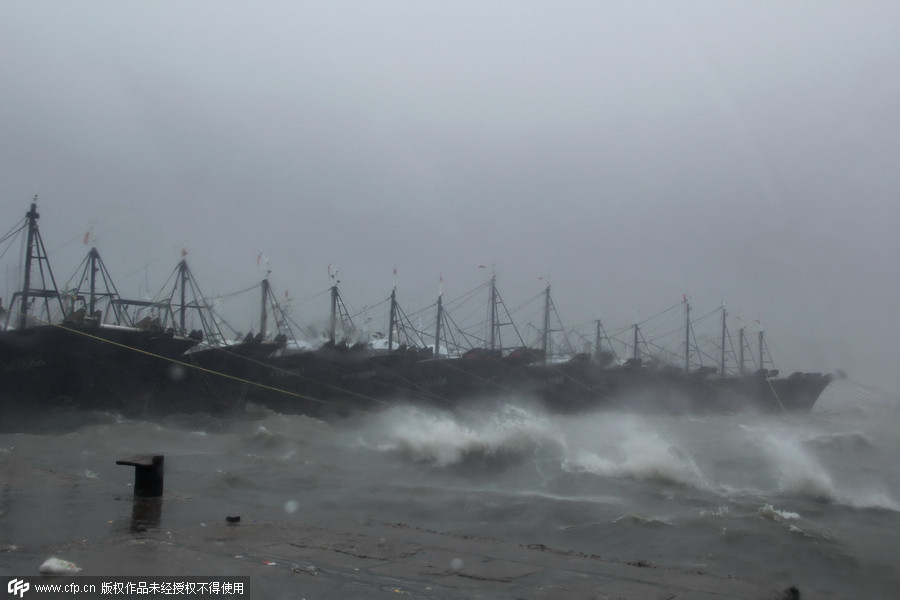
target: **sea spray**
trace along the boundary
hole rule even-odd
[[[359,443],[372,446],[380,451],[398,453],[413,461],[444,467],[474,460],[504,462],[530,455],[545,444],[559,444],[560,435],[546,417],[510,404],[491,412],[462,414],[408,407],[399,407],[388,410],[382,415],[377,424],[360,435]]]
[[[777,493],[784,497],[838,503],[857,508],[866,508],[898,511],[900,506],[877,473],[871,472],[867,465],[877,460],[878,444],[871,434],[858,431],[827,432],[807,424],[802,427],[789,427],[787,422],[769,422],[745,430],[750,438],[757,446],[761,463],[765,465],[772,475],[771,485],[760,494]],[[851,455],[857,457],[857,461],[847,463],[846,458]]]
[[[838,498],[838,494],[830,474],[795,438],[787,438],[783,436],[770,436],[766,442],[765,448],[778,472],[778,490],[785,494],[807,497],[822,501],[832,501]]]
[[[710,485],[701,469],[690,455],[675,441],[671,441],[659,430],[655,428],[645,419],[632,415],[608,415],[602,423],[603,429],[592,439],[582,435],[568,441],[568,453],[562,468],[572,471],[584,471],[605,477],[627,477],[635,479],[690,486],[700,489],[708,489]]]

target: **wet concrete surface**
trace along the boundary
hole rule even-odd
[[[626,562],[548,547],[538,542],[523,545],[420,529],[409,525],[348,518],[324,523],[301,510],[290,514],[275,509],[232,504],[227,497],[203,497],[180,495],[177,490],[166,490],[160,499],[138,499],[131,496],[130,473],[123,470],[121,483],[74,476],[35,467],[26,460],[8,455],[0,458],[0,477],[3,498],[0,507],[0,574],[14,576],[36,576],[41,563],[50,555],[76,563],[83,570],[77,575],[206,576],[249,576],[246,598],[414,598],[647,599],[652,600],[773,599],[786,597],[784,592],[763,583],[707,573],[688,572],[642,561]],[[31,508],[65,496],[63,522],[72,525],[41,532],[40,518]]]

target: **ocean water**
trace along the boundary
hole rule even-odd
[[[257,409],[235,418],[181,416],[158,420],[127,419],[108,413],[46,415],[38,421],[0,433],[0,453],[27,456],[36,466],[91,479],[122,480],[124,471],[109,458],[158,451],[166,454],[166,489],[180,494],[224,498],[242,505],[277,509],[287,521],[298,515],[383,520],[436,530],[576,551],[606,557],[771,582],[774,590],[795,584],[805,598],[896,598],[900,590],[900,404],[845,382],[834,382],[810,414],[662,416],[610,412],[573,416],[547,415],[522,398],[497,398],[453,413],[398,404],[382,412],[333,423]],[[50,544],[84,535],[62,498],[48,498],[29,507],[12,504],[0,497],[0,538]],[[38,514],[45,515],[42,533],[24,529]]]

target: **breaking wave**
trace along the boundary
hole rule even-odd
[[[770,504],[766,504],[759,508],[757,514],[762,518],[776,522],[783,522],[793,520],[799,520],[800,516],[798,513],[776,509]]]
[[[779,419],[731,419],[689,420],[609,412],[575,417],[546,414],[514,403],[481,411],[455,412],[417,407],[392,407],[352,431],[343,432],[355,447],[390,460],[401,459],[404,463],[467,473],[495,472],[526,468],[532,472],[517,471],[518,483],[552,493],[566,489],[559,496],[594,496],[605,479],[681,487],[708,495],[709,502],[756,502],[762,498],[786,498],[843,505],[854,508],[900,511],[900,506],[888,487],[844,465],[842,455],[878,451],[876,442],[868,433],[824,431],[814,422]],[[254,443],[264,447],[273,443],[264,432],[256,432]],[[614,495],[625,493],[617,484]]]
[[[496,411],[461,414],[406,407],[388,410],[373,428],[361,435],[359,443],[385,453],[395,453],[410,461],[440,467],[477,465],[502,468],[518,463],[527,458],[539,458],[552,465],[561,473],[590,473],[595,475],[689,486],[705,490],[711,487],[705,475],[689,453],[640,418],[628,415],[605,415],[601,418],[575,419],[552,417],[514,405],[505,405]]]
[[[808,452],[795,440],[771,437],[766,447],[771,457],[773,465],[779,470],[778,483],[779,491],[786,494],[802,496],[824,501],[836,500],[839,495],[829,472]]]
[[[772,467],[776,472],[777,491],[781,494],[815,500],[821,502],[832,502],[856,508],[900,510],[900,504],[876,482],[854,482],[825,466],[816,454],[816,449],[836,450],[844,453],[870,449],[876,446],[871,436],[856,432],[806,436],[799,432],[790,435],[783,431],[771,431],[761,436],[759,441]]]
[[[373,447],[379,451],[399,454],[414,462],[425,463],[440,467],[476,462],[487,464],[501,465],[532,455],[545,445],[556,446],[560,443],[560,434],[547,418],[514,405],[504,405],[499,410],[471,415],[460,415],[408,407],[393,408],[383,414],[372,431],[360,439],[358,443]]]
[[[603,422],[603,430],[598,437],[602,442],[580,445],[570,444],[571,448],[562,468],[571,471],[583,471],[606,477],[623,477],[643,481],[653,481],[694,487],[705,490],[711,487],[704,473],[692,457],[678,442],[670,440],[644,420],[631,416],[620,416]]]
[[[641,440],[635,440],[622,449],[622,454],[618,456],[602,456],[594,452],[582,451],[567,460],[563,467],[573,471],[584,471],[607,477],[629,477],[637,480],[658,482],[691,486],[701,489],[706,489],[710,487],[704,475],[694,461],[674,447]]]

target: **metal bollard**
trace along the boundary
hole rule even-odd
[[[134,495],[137,497],[161,497],[163,492],[164,455],[140,455],[116,461],[117,465],[135,466]]]
[[[155,529],[159,527],[161,519],[163,498],[159,497],[134,497],[132,510],[131,525],[130,529],[134,533],[139,533],[147,531],[149,529]]]

